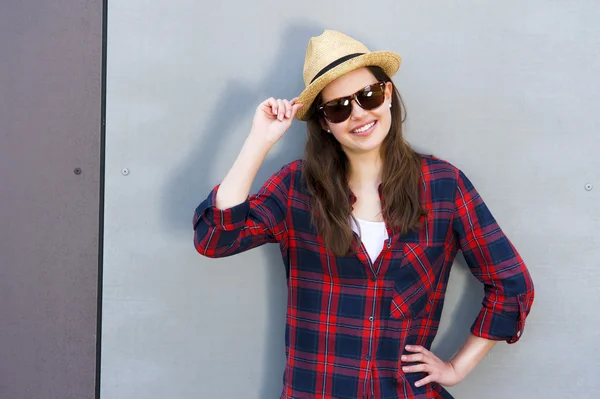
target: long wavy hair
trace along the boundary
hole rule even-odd
[[[303,176],[311,196],[311,211],[312,221],[328,249],[338,256],[347,255],[352,248],[353,233],[350,222],[351,213],[350,194],[348,182],[349,161],[340,144],[333,135],[324,131],[319,121],[320,115],[314,111],[308,123],[308,139],[305,149],[303,171]],[[383,166],[382,177],[382,215],[387,224],[395,231],[399,230],[403,234],[418,227],[420,220],[426,213],[420,201],[419,188],[421,181],[421,157],[410,146],[403,137],[402,129],[406,114],[404,104],[398,90],[393,83],[390,131],[381,145],[381,154]],[[391,82],[390,78],[378,67],[367,67],[378,81]],[[315,101],[313,107],[320,103],[320,94]]]

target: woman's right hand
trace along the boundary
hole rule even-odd
[[[297,112],[304,104],[296,104],[297,97],[290,101],[283,99],[279,99],[269,98],[259,105],[256,111],[253,121],[250,135],[254,138],[264,141],[272,146],[280,139],[289,128]]]
[[[251,133],[247,138],[234,164],[219,187],[216,197],[216,205],[218,209],[226,209],[242,203],[248,198],[251,185],[263,161],[274,144],[281,138],[291,125],[297,111],[301,108],[303,104],[296,104],[297,97],[290,101],[286,100],[277,100],[270,98],[259,105],[254,116]]]

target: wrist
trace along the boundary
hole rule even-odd
[[[467,376],[470,371],[470,367],[468,370],[467,368],[455,359],[454,358],[448,361],[448,362],[453,369],[455,374],[457,377],[459,381],[461,381]]]
[[[262,163],[273,146],[269,141],[257,134],[253,134],[251,133],[246,139],[243,146],[242,151],[247,156],[258,159]]]
[[[244,148],[248,150],[259,154],[265,156],[270,150],[273,146],[275,144],[263,136],[265,135],[259,133],[254,130],[253,129],[245,141]]]

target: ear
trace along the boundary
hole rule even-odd
[[[385,100],[389,103],[391,104],[392,98],[393,86],[392,82],[388,81],[385,86]]]
[[[320,124],[322,129],[330,133],[331,131],[326,121],[323,117],[319,117],[319,122]]]

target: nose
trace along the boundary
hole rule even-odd
[[[351,119],[358,120],[356,119],[361,119],[366,113],[366,112],[358,103],[355,97],[351,101],[352,106]]]

